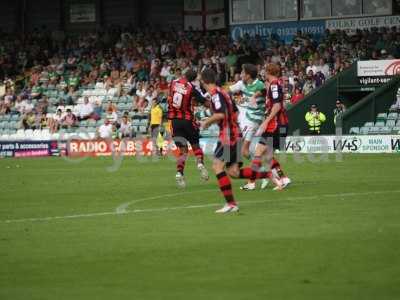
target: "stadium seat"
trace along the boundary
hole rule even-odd
[[[375,127],[384,127],[385,126],[385,122],[383,121],[379,121],[375,123]]]
[[[396,125],[396,127],[400,127],[400,120],[397,120]]]
[[[18,129],[16,133],[16,134],[20,139],[24,139],[25,135],[24,134],[24,129]]]
[[[394,127],[396,123],[396,120],[387,120],[386,125],[386,126],[390,127]]]
[[[143,134],[147,133],[147,127],[145,126],[139,126],[139,132]]]
[[[349,134],[359,134],[360,132],[360,128],[358,127],[352,127],[349,132]]]
[[[32,129],[28,129],[24,131],[25,139],[29,140],[30,139],[31,139],[33,135],[33,131]]]
[[[20,120],[20,116],[18,114],[15,114],[11,115],[11,116],[10,120],[13,121],[19,121]]]
[[[9,135],[7,134],[3,134],[0,136],[0,140],[5,141],[9,140]]]
[[[392,128],[392,134],[400,134],[400,126],[396,126]]]
[[[89,127],[96,127],[97,122],[95,121],[97,120],[89,119],[87,125]]]
[[[377,116],[376,120],[379,121],[386,121],[387,117],[387,114],[385,113],[379,113]]]
[[[390,120],[394,120],[398,119],[398,113],[394,112],[390,113],[389,112],[387,119]]]
[[[52,106],[49,106],[48,108],[48,112],[53,114],[56,113],[56,107]]]
[[[364,127],[366,126],[360,128],[360,134],[366,135],[369,134],[370,130],[370,127]]]
[[[391,134],[392,130],[391,127],[385,126],[384,127],[380,127],[380,132],[378,133],[383,134]]]
[[[375,127],[370,127],[369,134],[379,134],[381,130],[382,127],[377,127],[373,126]]]
[[[364,125],[364,127],[373,127],[374,126],[374,122],[366,122]]]

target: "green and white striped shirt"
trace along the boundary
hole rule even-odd
[[[265,115],[265,97],[263,96],[257,97],[255,105],[251,103],[251,98],[258,92],[262,92],[262,95],[265,88],[265,84],[261,81],[259,79],[255,79],[251,84],[246,84],[241,81],[230,87],[231,92],[235,93],[241,91],[243,95],[244,100],[241,106],[246,108],[246,112],[245,115],[246,119],[254,123],[259,124],[263,122]]]

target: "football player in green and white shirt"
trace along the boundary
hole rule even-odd
[[[242,101],[237,104],[239,111],[238,121],[243,135],[242,155],[248,159],[250,156],[250,146],[253,138],[260,125],[264,121],[265,115],[265,94],[266,88],[264,83],[257,78],[258,72],[257,67],[252,64],[244,64],[242,67],[241,80],[230,87],[230,92],[235,93],[242,92]],[[265,188],[269,181],[263,181],[261,187]],[[247,190],[246,185],[240,188]]]

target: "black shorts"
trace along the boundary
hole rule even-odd
[[[225,162],[225,165],[228,167],[232,165],[237,163],[240,167],[242,166],[241,147],[242,147],[241,142],[237,142],[236,144],[232,145],[224,145],[220,142],[218,142],[216,147],[214,151],[214,157],[219,160]]]
[[[173,119],[171,120],[172,126],[172,136],[175,143],[177,147],[181,147],[186,146],[188,141],[191,145],[199,145],[199,129],[195,127],[192,121],[185,120],[181,119]]]
[[[276,131],[272,133],[266,132],[263,133],[259,142],[260,144],[268,146],[273,148],[273,150],[277,150],[284,151],[286,147],[286,139],[288,130],[288,126],[280,126]]]

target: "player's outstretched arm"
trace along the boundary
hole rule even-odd
[[[202,129],[206,129],[210,126],[215,123],[217,123],[224,119],[225,115],[222,113],[215,113],[209,118],[205,120],[200,122],[200,125]]]

